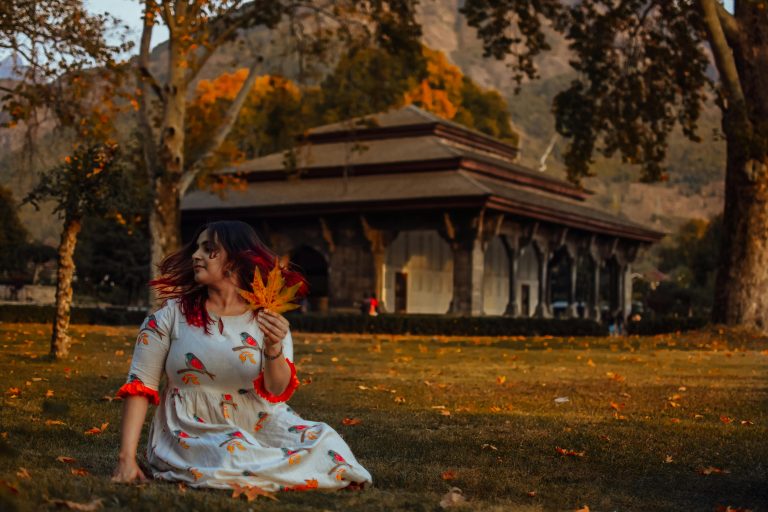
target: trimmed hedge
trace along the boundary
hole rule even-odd
[[[493,317],[459,317],[443,315],[404,314],[384,314],[374,317],[355,314],[307,314],[289,313],[285,316],[290,320],[292,330],[299,332],[402,334],[423,335],[507,336],[527,335],[578,336],[607,336],[607,327],[590,320],[580,319],[556,319]],[[72,308],[71,324],[128,325],[139,326],[146,316],[146,311],[136,311],[118,307],[100,308]],[[55,311],[53,306],[19,305],[0,305],[0,321],[25,323],[29,322],[48,323],[53,321]]]
[[[351,314],[317,315],[308,314],[304,315],[292,314],[287,315],[293,329],[302,332],[328,332],[433,335],[504,336],[528,335],[579,336],[607,336],[607,328],[593,321],[581,319],[568,319],[564,320],[531,318],[489,317],[459,317],[443,315],[401,314],[385,314],[374,317]]]
[[[129,310],[125,308],[117,307],[98,308],[94,307],[72,307],[70,323],[75,324],[106,325],[140,325],[146,316],[147,312],[142,310]],[[55,307],[51,305],[16,305],[2,304],[0,308],[0,321],[12,323],[52,323],[55,316]]]
[[[649,319],[644,319],[638,322],[629,322],[627,325],[627,333],[646,336],[653,335],[687,331],[700,329],[704,327],[709,323],[709,319],[704,317],[665,317],[667,318]]]

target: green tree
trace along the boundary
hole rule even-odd
[[[4,275],[6,278],[15,277],[24,270],[24,261],[19,256],[27,244],[27,231],[22,224],[18,215],[18,207],[11,191],[4,187],[0,186],[0,223],[3,227],[0,231],[0,246],[2,250],[0,254],[0,275]]]
[[[595,151],[607,156],[619,154],[625,162],[641,164],[644,180],[666,179],[664,163],[669,135],[678,126],[689,139],[699,141],[696,129],[701,109],[711,90],[722,113],[722,127],[727,146],[726,188],[722,238],[712,317],[713,321],[768,329],[768,238],[765,234],[768,221],[768,92],[768,12],[767,0],[736,0],[731,14],[716,0],[582,0],[574,3],[551,0],[510,2],[502,0],[467,0],[461,10],[484,44],[485,55],[500,58],[513,57],[511,66],[518,83],[524,78],[536,78],[535,56],[549,49],[542,27],[546,19],[568,39],[573,55],[571,63],[579,75],[553,100],[557,132],[571,140],[564,156],[570,180],[577,182],[589,173]],[[707,77],[710,50],[719,76],[715,83]]]
[[[41,175],[39,184],[25,197],[24,202],[39,208],[39,202],[53,200],[56,205],[54,210],[64,221],[58,252],[56,299],[56,314],[51,342],[51,357],[64,358],[68,355],[70,344],[68,333],[72,295],[72,281],[75,270],[73,257],[83,219],[87,214],[102,215],[114,213],[128,187],[119,168],[113,165],[117,149],[116,144],[107,143],[77,147],[72,156],[66,157],[65,162]]]

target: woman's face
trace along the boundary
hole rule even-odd
[[[226,252],[211,239],[207,230],[201,233],[197,240],[197,247],[192,256],[192,260],[194,272],[194,278],[197,283],[205,285],[214,285],[227,279],[225,267],[227,256]]]

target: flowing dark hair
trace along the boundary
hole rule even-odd
[[[197,240],[202,232],[207,231],[210,241],[217,249],[226,251],[227,257],[226,269],[237,275],[238,287],[250,291],[255,269],[258,269],[264,277],[274,268],[278,256],[264,244],[250,225],[240,221],[215,221],[200,226],[188,244],[163,259],[159,265],[160,277],[150,281],[149,285],[155,289],[160,300],[179,299],[180,309],[188,324],[203,328],[208,335],[212,320],[205,306],[208,295],[207,286],[195,282],[192,256],[197,249]],[[289,263],[289,268],[281,268],[287,287],[301,282],[296,297],[304,297],[308,292],[308,284],[305,277]],[[255,317],[258,311],[252,311]]]

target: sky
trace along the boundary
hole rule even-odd
[[[85,0],[84,2],[89,11],[93,13],[102,13],[107,12],[120,19],[123,23],[129,27],[129,38],[134,41],[135,45],[133,53],[137,53],[139,42],[141,35],[141,21],[143,0]],[[164,25],[160,24],[155,26],[153,30],[152,45],[153,47],[169,38],[167,29]]]

